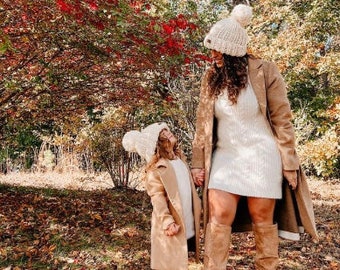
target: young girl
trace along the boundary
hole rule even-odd
[[[201,210],[201,203],[195,188],[190,171],[185,161],[185,157],[180,149],[176,138],[165,123],[154,123],[141,130],[141,132],[134,130],[129,132],[124,135],[122,143],[126,151],[132,152],[136,152],[147,161],[145,180],[145,187],[147,192],[150,197],[153,208],[151,226],[151,268],[161,270],[171,269],[182,270],[188,270],[188,251],[194,251],[197,261],[199,256],[199,226]]]

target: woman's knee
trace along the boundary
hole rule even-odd
[[[248,198],[248,206],[250,215],[253,223],[260,224],[272,224],[273,222],[274,211],[275,205],[275,200],[273,199],[253,198]]]
[[[222,191],[218,190],[209,190],[208,200],[209,204],[209,218],[210,222],[216,223],[220,224],[231,225],[235,217],[239,196]]]

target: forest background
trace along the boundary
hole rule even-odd
[[[13,171],[63,171],[79,169],[86,172],[108,171],[115,186],[127,185],[129,168],[128,156],[122,149],[121,142],[122,134],[131,129],[138,129],[155,121],[166,121],[178,134],[186,152],[190,157],[190,143],[193,137],[200,79],[210,61],[201,41],[213,22],[226,15],[225,10],[242,1],[110,1],[78,0],[10,1],[2,0],[0,6],[1,37],[0,42],[0,172],[7,173]],[[297,145],[302,164],[308,174],[324,177],[339,177],[339,99],[339,49],[340,45],[339,28],[339,1],[332,0],[320,1],[250,1],[255,15],[248,30],[250,36],[249,51],[267,60],[275,60],[287,83],[289,97],[294,114],[294,124],[297,134]]]
[[[34,185],[35,175],[52,173],[61,183],[68,173],[75,180],[95,181],[99,176],[108,175],[111,183],[108,187],[136,189],[140,187],[140,169],[143,163],[137,155],[125,153],[121,144],[123,134],[132,129],[139,129],[156,121],[166,121],[179,137],[186,154],[189,158],[195,125],[195,115],[202,73],[210,63],[208,52],[203,46],[202,39],[216,19],[224,18],[235,4],[249,2],[253,8],[253,19],[247,30],[250,37],[249,52],[276,63],[285,79],[294,116],[293,122],[297,137],[297,149],[303,167],[307,175],[320,181],[330,181],[340,177],[339,132],[340,106],[339,86],[340,82],[340,19],[340,3],[336,0],[256,0],[252,1],[190,0],[173,1],[163,0],[138,1],[128,0],[0,0],[0,172],[3,177],[14,176],[16,183],[23,182],[25,177]]]

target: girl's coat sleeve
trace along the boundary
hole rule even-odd
[[[169,225],[175,221],[170,212],[168,205],[168,201],[166,192],[163,184],[160,178],[159,174],[156,170],[147,173],[146,180],[146,190],[151,199],[151,201],[153,208],[153,213],[161,223],[164,230],[166,230]]]

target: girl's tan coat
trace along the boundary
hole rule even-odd
[[[288,187],[286,181],[283,181],[283,200],[278,201],[275,218],[279,226],[279,230],[295,233],[299,233],[299,226],[302,224],[306,231],[312,235],[312,237],[317,238],[315,225],[313,208],[309,190],[303,173],[300,168],[299,161],[295,149],[295,142],[294,131],[291,123],[292,115],[284,81],[277,68],[273,63],[250,57],[248,68],[250,81],[258,101],[261,111],[268,121],[268,125],[272,130],[277,142],[278,147],[281,155],[283,169],[288,170],[299,170],[298,188],[292,192]],[[211,166],[211,157],[214,147],[216,132],[214,132],[215,127],[214,108],[215,98],[209,94],[209,88],[206,75],[202,80],[200,98],[197,113],[196,133],[193,143],[192,168],[205,168],[205,172],[206,178],[204,183],[203,198],[204,220],[204,228],[208,218],[207,195],[207,188],[209,180],[209,174]],[[251,222],[246,204],[241,200],[235,221],[233,227],[235,231],[251,230]],[[293,204],[296,199],[297,205]]]
[[[156,164],[156,169],[147,172],[146,179],[146,188],[147,192],[150,197],[153,208],[151,224],[151,268],[162,270],[188,270],[188,258],[187,241],[185,232],[185,228],[180,197],[175,172],[168,160],[160,159]],[[201,201],[198,196],[190,173],[189,172],[191,185],[195,228],[196,244],[196,260],[198,260],[199,252],[199,234],[201,210]],[[166,236],[164,231],[173,221],[181,226],[179,233],[173,236]]]

